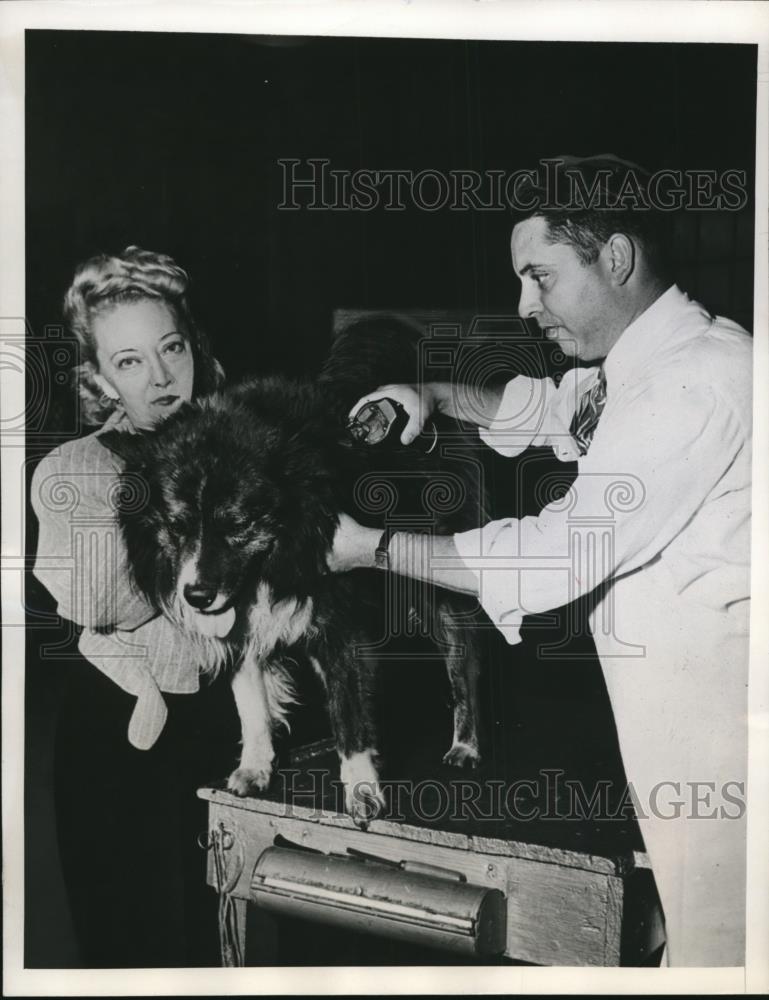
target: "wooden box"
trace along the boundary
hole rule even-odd
[[[256,942],[246,938],[246,906],[252,900],[251,879],[261,853],[278,842],[338,855],[349,849],[396,862],[419,862],[462,874],[468,883],[500,890],[505,895],[507,912],[504,960],[528,964],[570,966],[644,965],[663,940],[658,907],[646,855],[636,850],[603,855],[536,842],[537,824],[526,829],[527,840],[485,835],[481,822],[474,833],[388,820],[374,820],[366,831],[356,828],[348,816],[322,802],[303,804],[301,795],[242,799],[220,788],[205,787],[197,794],[209,802],[209,844],[220,838],[225,869],[222,880],[234,903],[240,948],[247,964],[273,965],[269,934],[260,933]],[[208,883],[215,888],[219,885],[213,850],[209,850]],[[310,753],[301,765],[305,774],[321,758]]]

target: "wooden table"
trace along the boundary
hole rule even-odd
[[[558,845],[570,839],[579,844],[577,824],[518,823],[439,819],[432,823],[387,819],[376,820],[364,832],[336,807],[334,781],[318,783],[318,774],[339,775],[330,743],[324,741],[295,751],[267,797],[240,799],[220,787],[200,788],[198,795],[209,802],[209,843],[223,836],[224,878],[237,926],[236,942],[245,965],[273,965],[277,957],[275,926],[251,908],[251,877],[259,856],[278,839],[332,854],[349,848],[395,861],[424,862],[462,873],[470,883],[502,890],[507,900],[506,945],[502,961],[547,965],[609,966],[646,964],[662,940],[658,906],[646,855],[633,847],[633,835],[624,841],[614,833],[606,848],[599,852]],[[208,884],[218,886],[214,852],[209,850]],[[252,940],[246,927],[255,916],[260,923]]]

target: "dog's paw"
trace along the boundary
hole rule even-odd
[[[381,814],[385,807],[385,798],[379,782],[360,782],[355,787],[345,787],[345,797],[346,809],[356,826],[365,831],[369,824]]]
[[[380,815],[385,806],[385,798],[379,782],[374,750],[367,750],[347,757],[341,756],[340,771],[345,790],[345,808],[357,826],[365,830],[369,823]]]
[[[271,766],[257,768],[239,767],[229,776],[227,783],[227,789],[231,792],[242,797],[254,796],[267,790],[270,783],[272,772]]]
[[[442,759],[444,763],[452,766],[466,768],[477,768],[481,762],[481,758],[477,747],[472,745],[456,741]]]

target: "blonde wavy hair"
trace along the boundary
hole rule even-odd
[[[120,404],[103,393],[93,377],[99,372],[95,346],[92,330],[93,316],[122,304],[145,300],[161,300],[172,310],[181,333],[186,336],[191,346],[194,362],[193,398],[217,390],[224,381],[224,373],[220,364],[212,355],[207,337],[194,321],[189,307],[187,295],[190,282],[188,275],[170,256],[130,246],[118,255],[100,254],[85,261],[77,267],[73,280],[64,297],[63,310],[65,321],[79,343],[82,362],[72,370],[72,382],[78,397],[83,421],[90,426],[103,424]]]

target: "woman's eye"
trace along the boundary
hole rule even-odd
[[[186,343],[184,340],[180,340],[169,343],[166,347],[164,353],[179,354],[183,353],[186,349]]]
[[[136,357],[127,357],[119,359],[116,367],[120,370],[124,370],[133,366],[140,363],[140,359]]]

